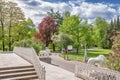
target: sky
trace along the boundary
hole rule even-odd
[[[106,19],[108,22],[113,18],[117,16],[120,16],[120,0],[7,0],[9,1],[13,1],[19,4],[17,5],[21,8],[24,13],[26,17],[27,18],[31,18],[36,26],[40,23],[45,16],[47,16],[47,12],[51,10],[49,9],[53,9],[55,11],[59,10],[60,12],[61,13],[65,11],[70,11],[71,15],[78,15],[83,19],[87,19],[89,23],[93,23],[95,20],[95,18],[100,16]]]

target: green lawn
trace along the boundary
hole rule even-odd
[[[95,57],[99,55],[99,54],[103,54],[105,56],[109,55],[107,54],[112,50],[106,49],[97,49],[95,50],[88,50],[87,52],[88,58]],[[84,50],[83,50],[78,54],[74,52],[67,53],[70,54],[68,55],[70,60],[74,60],[83,61],[84,54]],[[64,54],[60,54],[59,56],[64,57]]]
[[[3,52],[1,49],[0,52]]]

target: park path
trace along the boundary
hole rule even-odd
[[[82,79],[75,77],[74,73],[71,72],[56,66],[46,63],[41,61],[41,63],[44,67],[45,65],[46,73],[46,80],[82,80]]]
[[[75,63],[76,65],[77,61],[69,61],[65,60],[57,55],[52,55],[50,56],[51,60],[51,64],[57,66],[58,66],[64,69],[74,73],[75,71]]]
[[[4,54],[0,54],[0,68],[9,67],[23,66],[25,66],[32,65],[32,64],[22,58],[14,53],[8,53]]]

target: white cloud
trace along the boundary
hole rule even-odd
[[[119,6],[118,12],[120,15],[120,8]]]
[[[96,3],[92,3],[82,2],[78,4],[80,4],[80,6],[76,6],[72,4],[72,9],[71,13],[75,15],[75,14],[80,15],[80,17],[84,19],[88,19],[88,20],[90,23],[93,22],[96,17],[100,16],[104,18],[108,21],[113,17],[115,16],[113,15],[118,15],[118,11],[112,7],[116,5],[110,4]]]
[[[47,14],[47,13],[51,8],[55,10],[60,10],[58,11],[62,12],[66,10],[69,10],[71,12],[72,16],[73,14],[80,15],[80,17],[84,19],[88,19],[90,21],[88,22],[93,22],[96,17],[100,16],[108,20],[108,21],[113,17],[116,15],[120,14],[120,6],[118,10],[118,5],[117,6],[113,4],[97,3],[89,3],[84,1],[86,0],[75,0],[77,1],[71,0],[66,3],[64,2],[59,2],[55,3],[47,2],[43,0],[15,0],[13,1],[17,2],[22,9],[25,14],[26,17],[30,17],[34,22],[36,25],[37,26],[40,22]],[[115,8],[113,7],[117,7],[117,8]],[[10,0],[12,1],[14,0]]]
[[[19,0],[15,0],[13,1],[17,2],[22,9],[26,16],[26,17],[30,17],[34,22],[37,26],[39,22],[40,23],[41,20],[46,16],[48,11],[50,11],[50,9],[53,9],[57,11],[58,9],[61,13],[62,12],[66,10],[70,10],[69,6],[67,6],[69,5],[63,2],[64,3],[54,3],[46,2],[39,0],[41,1],[36,0],[36,2],[35,0],[23,1]],[[36,6],[30,3],[33,1],[34,1],[34,4],[36,4]]]
[[[92,3],[82,2],[80,6],[78,7],[75,6],[72,8],[73,10],[72,14],[78,14],[79,13],[81,17],[85,19],[90,19],[88,20],[93,19],[94,19],[99,16],[103,17],[107,19],[113,18],[111,17],[117,13],[117,11],[113,8],[108,6],[108,5],[101,3],[93,3],[95,4]]]

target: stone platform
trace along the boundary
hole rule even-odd
[[[32,65],[32,64],[28,62],[19,56],[13,53],[6,53],[2,54],[1,52],[0,57],[0,68],[9,67],[23,66],[27,66]]]

